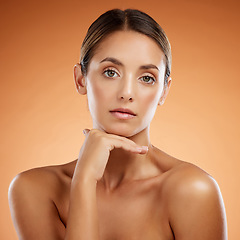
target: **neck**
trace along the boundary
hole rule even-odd
[[[148,146],[149,150],[147,154],[137,154],[128,152],[122,149],[115,149],[111,151],[109,159],[103,176],[102,180],[105,186],[109,191],[115,189],[125,182],[134,180],[147,178],[153,175],[156,175],[156,167],[153,167],[153,163],[151,161],[149,157],[149,151],[151,151],[151,146],[149,136],[149,129],[147,128],[139,133],[128,138],[141,146]]]

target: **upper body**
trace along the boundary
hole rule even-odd
[[[227,240],[225,211],[219,188],[215,180],[200,168],[170,156],[151,144],[149,133],[150,123],[158,106],[162,105],[168,93],[171,82],[170,74],[171,58],[169,51],[168,41],[162,30],[147,16],[143,13],[134,11],[116,11],[102,15],[90,28],[88,34],[83,43],[81,61],[74,67],[74,76],[78,92],[83,95],[87,95],[88,105],[93,122],[93,128],[84,130],[85,140],[81,148],[78,159],[65,165],[52,166],[30,170],[20,174],[15,178],[10,187],[9,196],[10,207],[13,219],[19,238],[23,240],[34,239],[54,240],[58,239],[73,240],[77,239],[106,240],[126,240],[130,239],[157,240],[204,240]],[[133,24],[143,18],[142,24]],[[107,26],[115,29],[108,33]],[[154,33],[150,38],[149,28]],[[122,20],[121,27],[115,27]],[[146,23],[151,25],[143,27]],[[155,38],[160,38],[158,43]]]
[[[202,240],[227,239],[224,208],[220,191],[214,179],[205,172],[193,165],[176,159],[155,148],[152,148],[150,158],[152,163],[150,176],[146,176],[140,179],[132,179],[123,181],[112,189],[102,180],[97,183],[97,200],[99,223],[99,235],[101,240],[126,240],[130,239],[149,240]],[[28,171],[17,176],[12,185],[12,193],[11,200],[14,213],[14,222],[20,239],[47,239],[51,240],[60,239],[65,239],[69,208],[71,183],[76,161],[63,165],[40,168]]]

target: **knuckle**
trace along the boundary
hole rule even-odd
[[[96,129],[92,129],[91,131],[90,129],[89,136],[93,137],[97,137],[99,134],[97,130]]]
[[[100,138],[100,135],[97,139],[97,140],[99,144],[103,144],[106,143],[106,139],[102,136]]]

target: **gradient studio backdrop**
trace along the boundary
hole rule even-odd
[[[154,0],[142,1],[136,0],[110,1],[57,1],[53,0],[47,1],[5,1],[1,0],[0,7],[1,42],[0,47],[1,63],[0,67],[1,85],[0,89],[1,123],[0,168],[1,172],[0,191],[0,239],[13,240],[17,238],[10,216],[7,197],[9,183],[17,173],[32,168],[45,165],[66,163],[77,158],[83,139],[82,128],[91,127],[91,121],[87,108],[85,96],[78,95],[75,89],[73,78],[73,65],[78,62],[81,43],[89,25],[103,12],[112,8],[135,8],[145,11],[155,18],[165,30],[172,44],[173,58],[173,67],[172,71],[173,83],[168,97],[164,105],[158,109],[151,128],[152,143],[174,156],[199,166],[214,176],[220,186],[226,207],[230,240],[240,239],[239,230],[240,195],[239,190],[240,177],[239,148],[240,129],[239,60],[240,24],[239,2],[231,0],[168,1]]]

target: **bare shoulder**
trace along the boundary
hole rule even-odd
[[[177,165],[170,170],[165,182],[165,189],[170,224],[174,232],[176,239],[209,239],[227,240],[226,218],[223,200],[221,194],[220,189],[215,179],[206,172],[192,164],[181,161]]]
[[[178,164],[172,168],[169,172],[169,174],[167,179],[167,183],[166,183],[168,188],[172,189],[171,194],[182,194],[185,196],[186,193],[195,193],[207,194],[218,191],[219,189],[218,185],[215,179],[210,175],[202,169],[193,164],[182,161],[179,160],[179,164]]]
[[[70,168],[69,166],[74,164],[74,162],[73,162],[66,164],[62,165],[50,166],[36,168],[28,170],[18,174],[13,180],[10,185],[9,191],[10,195],[12,194],[16,194],[25,190],[26,188],[32,194],[35,192],[39,194],[49,194],[48,196],[51,198],[55,192],[54,189],[56,190],[58,189],[58,185],[60,185],[65,181],[67,181],[67,179],[71,179],[71,173]]]
[[[62,239],[65,232],[65,227],[60,218],[57,206],[56,207],[55,199],[57,199],[67,186],[70,186],[71,178],[71,169],[74,169],[74,162],[68,164],[55,166],[51,166],[32,169],[21,173],[16,176],[11,183],[9,189],[9,202],[12,218],[19,238],[24,239],[34,239],[34,234],[36,235],[39,231],[39,236],[44,236],[40,239],[51,235],[53,239],[57,238]]]

